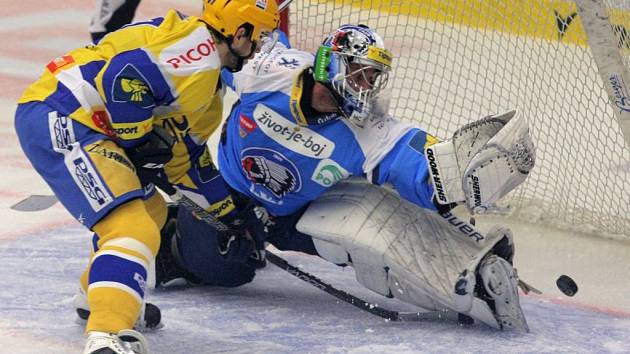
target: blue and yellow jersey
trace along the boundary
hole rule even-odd
[[[25,91],[19,102],[43,101],[51,107],[90,128],[110,137],[123,148],[131,147],[141,143],[154,124],[169,126],[165,121],[169,119],[173,121],[170,125],[185,124],[185,132],[197,143],[205,142],[220,123],[222,111],[222,91],[220,85],[220,72],[221,64],[214,39],[202,21],[195,17],[186,17],[171,9],[165,17],[133,24],[106,36],[97,44],[75,50],[50,62],[41,77]],[[174,151],[175,155],[185,154],[185,144],[179,144],[182,151]]]

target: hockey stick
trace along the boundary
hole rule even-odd
[[[385,309],[361,299],[351,294],[336,288],[331,285],[326,283],[315,276],[300,269],[290,264],[284,259],[272,252],[267,250],[266,257],[272,264],[296,277],[333,296],[362,310],[390,321],[409,321],[432,320],[444,318],[453,317],[454,313],[448,311],[440,312],[401,312]],[[218,230],[223,231],[228,230],[227,226],[193,201],[178,191],[170,196],[174,201],[186,208],[199,219]],[[38,195],[32,195],[12,206],[11,209],[22,211],[41,211],[49,208],[58,201],[55,195],[50,195],[42,196]],[[464,323],[461,318],[457,321]]]
[[[10,209],[18,211],[29,212],[33,212],[45,210],[53,206],[58,200],[55,195],[30,195],[30,196],[18,202],[10,207]]]
[[[430,316],[422,316],[430,313],[400,312],[386,309],[374,304],[368,302],[344,291],[336,288],[313,275],[302,270],[290,264],[284,259],[274,253],[266,250],[266,259],[278,267],[286,271],[292,275],[333,296],[362,310],[390,321],[415,321],[425,319],[429,319]],[[449,314],[449,312],[444,312],[443,316]]]

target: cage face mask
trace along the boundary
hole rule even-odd
[[[314,76],[315,80],[324,84],[335,92],[339,107],[343,115],[354,123],[361,125],[370,114],[377,99],[386,90],[391,68],[392,54],[384,48],[383,40],[371,29],[362,25],[344,25],[329,35],[324,41],[317,52],[314,69]]]

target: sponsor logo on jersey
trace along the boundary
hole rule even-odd
[[[239,125],[239,135],[243,138],[245,138],[248,134],[253,132],[256,128],[256,123],[251,119],[246,116],[241,114],[240,116]]]
[[[300,190],[302,184],[299,172],[295,165],[282,154],[271,149],[254,147],[245,149],[241,154],[241,164],[244,172],[247,177],[252,183],[252,192],[266,200],[277,203],[286,195]],[[266,192],[271,192],[271,196]]]
[[[53,147],[55,151],[60,152],[71,149],[70,145],[76,141],[73,129],[72,120],[65,116],[59,116],[58,112],[54,111],[49,113],[49,127],[52,134],[52,141]]]
[[[293,151],[308,157],[322,159],[330,157],[335,148],[335,144],[330,140],[310,129],[298,126],[263,104],[258,104],[254,112],[254,119],[257,123],[258,127],[269,137],[286,148]]]
[[[330,187],[339,181],[346,178],[350,175],[347,170],[346,170],[334,161],[329,159],[325,159],[320,161],[318,165],[317,165],[311,178],[313,181],[325,187]]]
[[[230,196],[218,202],[211,204],[208,209],[209,213],[216,217],[221,217],[226,215],[234,209],[235,205],[231,196]]]
[[[115,136],[121,139],[126,140],[136,139],[140,138],[146,134],[152,129],[152,125],[145,121],[146,122],[126,123],[118,123],[113,125],[112,131],[114,132]]]
[[[164,66],[169,73],[176,75],[189,75],[198,70],[216,69],[220,67],[220,61],[217,54],[215,41],[205,28],[200,27],[188,36],[177,42],[173,45],[164,49],[160,54],[160,62],[164,63]]]
[[[471,225],[461,220],[455,216],[450,212],[444,212],[446,213],[439,214],[452,225],[457,228],[457,229],[468,237],[472,239],[476,242],[481,242],[486,238],[481,234]]]
[[[58,57],[49,62],[46,67],[53,74],[61,68],[70,64],[74,63],[75,61],[73,57],[69,55],[63,55],[65,56]]]
[[[131,102],[143,108],[149,108],[155,106],[155,101],[147,80],[132,64],[128,64],[114,77],[114,84],[112,88],[112,98],[113,102],[124,103]]]
[[[431,170],[431,175],[435,192],[436,197],[442,202],[447,203],[448,201],[442,182],[440,174],[438,165],[434,155],[434,152],[432,148],[426,148],[426,155],[429,162],[429,166]]]
[[[107,190],[88,158],[82,153],[81,149],[74,149],[71,154],[68,166],[70,170],[71,174],[77,185],[84,195],[94,211],[99,211],[109,204],[113,199]]]
[[[97,143],[86,146],[86,151],[91,154],[97,154],[109,159],[113,160],[135,172],[135,168],[133,164],[123,155],[116,151],[107,148]]]

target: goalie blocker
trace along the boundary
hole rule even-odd
[[[434,186],[434,198],[439,204],[446,205],[453,203],[465,203],[471,213],[483,213],[502,197],[524,181],[535,163],[535,151],[526,120],[514,110],[495,116],[489,116],[464,126],[455,132],[452,139],[425,148],[425,156],[429,165],[430,177]]]

